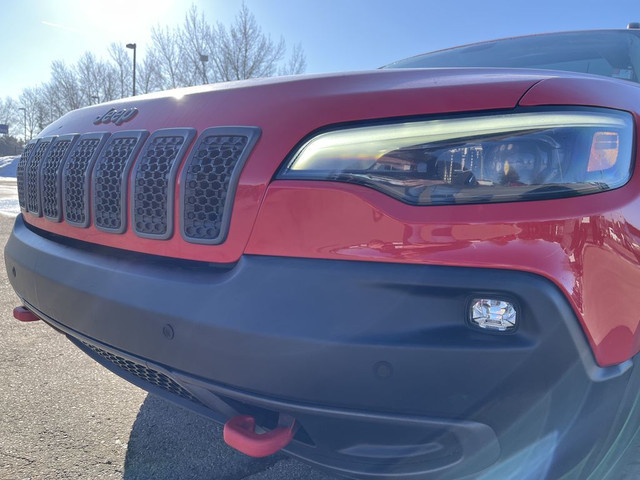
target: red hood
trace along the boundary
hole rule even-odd
[[[200,130],[211,126],[226,125],[251,125],[261,127],[264,131],[294,128],[303,135],[314,129],[328,124],[366,119],[448,112],[509,108],[514,107],[523,94],[534,84],[553,75],[546,73],[498,69],[407,69],[401,70],[383,70],[325,75],[283,77],[232,82],[173,90],[123,99],[73,111],[47,127],[41,135],[84,132],[94,130],[93,120],[113,108],[118,109],[136,107],[140,111],[134,119],[118,127],[112,125],[105,130],[142,129],[152,130],[167,127],[190,126]]]
[[[242,173],[236,195],[228,238],[224,244],[217,246],[187,244],[177,233],[169,242],[137,238],[130,229],[123,235],[106,234],[91,228],[81,229],[26,215],[27,221],[49,231],[110,246],[171,256],[221,262],[234,262],[243,253],[268,183],[283,160],[294,146],[309,133],[326,125],[360,120],[456,112],[514,108],[526,91],[540,81],[554,74],[500,69],[417,69],[413,70],[384,70],[333,75],[305,76],[235,82],[183,89],[135,97],[85,108],[69,113],[45,129],[40,136],[97,131],[148,130],[173,127],[193,127],[199,132],[208,127],[241,125],[261,127],[262,134]],[[118,126],[111,123],[94,125],[94,120],[113,108],[119,109],[138,108],[138,115]]]

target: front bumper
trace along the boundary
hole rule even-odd
[[[517,457],[519,468],[542,468],[544,475],[555,477],[586,458],[582,466],[594,466],[616,436],[618,425],[626,419],[629,407],[623,399],[636,374],[632,362],[605,368],[598,367],[570,306],[559,290],[549,281],[535,275],[516,271],[247,256],[234,265],[223,266],[175,260],[114,250],[46,234],[27,226],[19,216],[5,251],[6,268],[13,287],[28,306],[102,364],[138,385],[222,422],[230,409],[255,416],[267,427],[272,426],[274,413],[293,415],[301,427],[286,451],[316,464],[354,477],[423,476],[430,478],[458,478]],[[511,298],[519,305],[521,325],[515,334],[497,335],[474,330],[464,322],[469,299],[487,295]],[[539,450],[543,448],[545,461],[540,463]]]

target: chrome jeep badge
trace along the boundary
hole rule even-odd
[[[101,116],[96,117],[93,123],[96,125],[103,123],[102,124],[114,123],[115,125],[119,125],[130,120],[136,116],[138,112],[138,108],[132,107],[134,108],[127,108],[120,110],[114,108],[110,109],[107,113]]]

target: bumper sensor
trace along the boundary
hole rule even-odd
[[[254,417],[246,415],[239,415],[232,418],[225,423],[223,432],[224,440],[231,447],[249,456],[257,458],[265,457],[276,453],[288,445],[292,439],[294,433],[295,419],[287,415],[280,414],[278,426],[272,430],[262,433],[256,433],[256,422]]]

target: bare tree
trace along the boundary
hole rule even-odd
[[[81,101],[84,105],[88,105],[102,101],[107,101],[121,97],[117,78],[118,74],[116,68],[112,64],[98,60],[92,53],[86,52],[80,59],[75,67],[78,87],[81,95]]]
[[[218,44],[216,50],[216,61],[221,80],[225,81],[272,76],[276,73],[278,64],[285,54],[285,44],[282,38],[276,43],[269,36],[263,33],[254,16],[244,3],[234,22],[228,29],[223,25],[219,23],[217,29]]]
[[[188,68],[189,75],[186,81],[190,85],[213,82],[217,81],[217,70],[211,66],[210,58],[217,42],[215,28],[208,24],[205,19],[203,14],[198,12],[197,8],[194,3],[187,13],[181,30],[177,36],[180,49],[180,54]]]
[[[30,139],[42,129],[44,120],[43,116],[44,112],[44,108],[41,102],[42,93],[41,88],[38,87],[34,88],[27,88],[23,90],[19,98],[21,106],[25,109],[27,137]]]
[[[263,31],[248,8],[243,4],[233,23],[227,27],[220,23],[210,24],[194,4],[187,12],[182,25],[171,28],[159,25],[153,28],[151,43],[146,50],[146,55],[138,57],[136,87],[142,93],[212,82],[237,80],[258,77],[303,73],[306,67],[305,55],[300,45],[295,45],[289,58],[285,61],[286,48],[283,38],[275,41]],[[62,61],[52,62],[50,81],[40,86],[23,90],[19,104],[27,110],[27,137],[32,136],[54,120],[72,110],[101,101],[107,101],[129,96],[132,78],[132,62],[129,54],[123,45],[112,43],[109,48],[109,58],[104,60],[87,51],[75,65],[69,66]],[[0,102],[0,122],[23,126],[22,117],[15,119],[18,104],[10,99]],[[14,133],[22,133],[21,128],[12,127]],[[12,117],[7,111],[14,111]]]
[[[181,58],[178,40],[178,33],[168,27],[163,27],[157,26],[152,29],[152,53],[157,61],[157,66],[160,73],[163,88],[176,88],[181,86],[185,86],[181,72]]]
[[[61,110],[68,111],[80,108],[83,104],[77,78],[73,69],[67,67],[63,61],[53,61],[51,69],[51,79],[50,83],[53,88],[49,91],[56,96],[57,104]]]
[[[102,62],[99,64],[100,68],[100,74],[101,78],[99,94],[97,99],[91,99],[90,104],[96,103],[93,100],[100,102],[115,100],[119,98],[122,98],[119,91],[118,75],[116,69],[109,63]]]
[[[158,62],[153,52],[150,52],[145,56],[143,61],[137,66],[137,77],[136,82],[140,93],[148,93],[162,89],[162,80],[160,71],[158,67]]]
[[[6,97],[4,100],[0,99],[0,124],[5,124],[9,126],[9,133],[14,136],[23,134],[24,123],[18,111],[19,106],[17,104],[11,97]]]
[[[111,59],[115,65],[117,71],[118,85],[118,89],[117,98],[123,98],[130,95],[132,83],[132,61],[124,45],[117,43],[111,43],[109,47],[109,54]]]
[[[63,104],[57,101],[57,93],[53,84],[49,83],[41,86],[38,90],[39,102],[46,118],[46,125],[52,122],[68,111]]]
[[[294,75],[303,73],[306,69],[306,58],[303,50],[301,44],[296,44],[293,49],[292,53],[287,62],[279,68],[278,73],[280,75]]]

